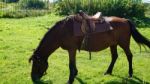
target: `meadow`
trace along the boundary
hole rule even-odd
[[[43,36],[48,30],[48,29],[58,21],[65,17],[61,16],[58,16],[53,14],[48,15],[36,17],[30,17],[17,19],[1,18],[0,19],[0,84],[32,84],[32,82],[30,76],[31,68],[31,64],[27,62],[29,58],[32,54],[34,50],[38,45]],[[98,52],[93,52],[92,55],[92,60],[89,60],[89,57],[88,52],[83,51],[79,52],[77,52],[77,65],[79,72],[77,77],[75,80],[74,84],[149,84],[150,82],[150,53],[148,48],[147,47],[147,51],[142,47],[141,53],[139,47],[132,38],[131,43],[131,48],[133,55],[133,65],[134,75],[132,79],[128,78],[128,63],[125,55],[123,50],[118,46],[118,52],[119,56],[114,68],[113,73],[113,75],[104,75],[104,73],[107,69],[111,60],[111,58],[109,48],[105,50]],[[43,83],[50,84],[64,84],[67,82],[69,73],[68,62],[68,55],[67,51],[64,50],[60,48],[54,52],[49,58],[49,67],[47,71],[47,75],[45,75],[42,79]],[[150,39],[150,28],[146,27],[147,28],[138,28],[139,32],[146,37]]]

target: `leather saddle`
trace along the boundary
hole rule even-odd
[[[107,22],[105,21],[105,17],[104,19],[101,12],[97,12],[95,15],[91,16],[88,15],[82,11],[79,11],[79,13],[75,15],[74,20],[75,18],[74,23],[74,35],[77,36],[81,36],[87,34],[95,33],[100,32],[105,32],[111,30],[112,30],[112,29],[111,25]]]
[[[88,50],[90,55],[90,60],[91,58],[91,52],[90,45],[91,43],[89,39],[91,39],[90,33],[91,34],[99,32],[104,32],[112,30],[112,28],[110,24],[108,23],[110,22],[105,21],[105,18],[103,18],[101,12],[97,12],[95,15],[91,16],[88,15],[82,11],[78,11],[80,12],[74,16],[74,29],[73,27],[74,31],[74,35],[77,36],[84,36],[83,40],[82,41],[81,47],[79,48],[83,49]]]

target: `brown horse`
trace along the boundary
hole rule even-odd
[[[48,67],[48,59],[49,55],[53,53],[54,51],[60,47],[68,51],[69,55],[69,65],[70,73],[69,77],[68,84],[72,84],[74,80],[74,79],[78,73],[78,71],[76,65],[76,52],[78,49],[79,51],[82,43],[83,37],[84,36],[74,36],[73,30],[74,16],[71,16],[69,17],[57,22],[45,35],[41,41],[39,45],[29,60],[30,61],[32,60],[33,62],[31,74],[31,79],[32,77],[33,82],[35,82],[41,78],[45,73]],[[132,64],[132,54],[130,48],[130,39],[131,35],[138,44],[140,44],[148,46],[150,49],[150,41],[140,34],[137,30],[135,26],[130,20],[122,18],[116,17],[107,17],[107,21],[110,23],[113,28],[113,30],[105,32],[102,32],[90,34],[91,38],[90,49],[90,51],[94,52],[102,50],[107,48],[110,47],[111,55],[112,60],[105,74],[111,74],[113,69],[113,67],[118,57],[117,50],[117,46],[119,45],[124,51],[127,57],[129,64],[129,77],[132,77],[133,73]]]

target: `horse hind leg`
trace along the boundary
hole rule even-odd
[[[110,49],[111,53],[111,57],[112,59],[110,64],[107,70],[104,75],[111,74],[112,74],[112,71],[115,63],[118,57],[117,49],[117,45],[113,46],[111,46]]]
[[[122,47],[124,51],[127,57],[127,58],[129,65],[129,71],[128,74],[129,72],[129,77],[132,77],[133,73],[132,64],[132,60],[133,56],[130,49],[128,44],[124,44],[120,45],[121,49]]]
[[[133,56],[130,50],[131,49],[129,49],[125,50],[125,52],[128,60],[129,66],[129,77],[132,77],[133,73],[132,64],[132,60]]]

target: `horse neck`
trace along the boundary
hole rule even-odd
[[[59,44],[60,41],[60,37],[58,32],[56,31],[58,30],[52,29],[53,30],[50,29],[45,35],[41,41],[39,45],[35,51],[34,54],[35,56],[41,59],[47,60],[50,54],[52,54],[58,47],[59,49],[60,43]]]

